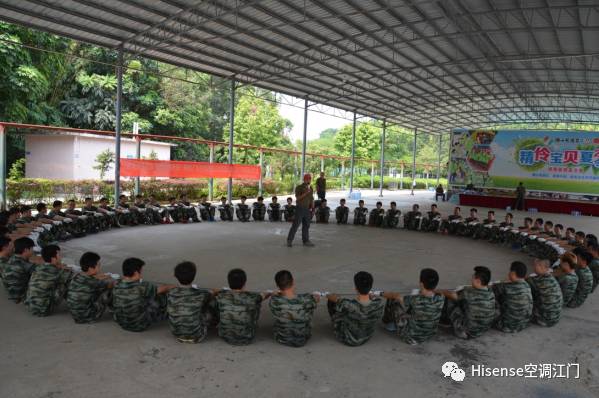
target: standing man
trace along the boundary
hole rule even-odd
[[[521,181],[516,189],[516,201],[515,206],[516,210],[525,210],[525,200],[526,190]]]
[[[310,184],[311,182],[311,174],[305,174],[303,178],[303,183],[295,188],[296,204],[295,216],[287,238],[287,246],[291,247],[296,232],[301,222],[302,225],[302,238],[304,246],[315,246],[309,239],[309,228],[314,210],[314,203],[313,190]]]
[[[325,200],[326,196],[326,182],[325,173],[321,172],[319,177],[316,181],[317,193],[318,199],[323,200]]]

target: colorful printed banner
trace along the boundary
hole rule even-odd
[[[528,189],[543,191],[588,194],[599,194],[599,132],[561,131],[491,130],[455,130],[452,135],[449,175],[451,185],[465,185],[472,183],[476,187],[499,188],[515,188],[521,180]]]
[[[182,178],[228,178],[257,180],[260,178],[261,168],[255,165],[230,164],[201,162],[179,161],[153,160],[135,159],[120,158],[120,175],[126,177],[159,177]]]

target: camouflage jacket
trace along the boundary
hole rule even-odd
[[[340,298],[335,305],[335,312],[332,319],[336,338],[343,343],[350,346],[358,346],[367,342],[373,336],[377,323],[381,320],[384,309],[384,302],[381,298],[376,298],[365,305],[356,299]]]
[[[494,290],[500,312],[500,316],[497,322],[497,327],[502,331],[511,333],[520,331],[528,326],[532,314],[533,304],[532,294],[529,284],[524,280],[519,281],[500,283],[492,285]]]
[[[147,281],[130,281],[122,280],[117,283],[113,289],[113,303],[114,311],[113,316],[115,320],[123,329],[136,332],[145,330],[151,325],[151,320],[146,310],[148,301],[149,301],[157,296],[157,286]]]
[[[61,269],[51,264],[45,264],[35,267],[31,275],[25,301],[30,313],[37,316],[47,316],[51,314],[56,306],[61,302],[65,295],[67,287],[73,276],[73,272],[69,269]]]
[[[593,275],[591,270],[587,267],[583,268],[577,268],[576,273],[578,276],[578,282],[576,290],[573,296],[571,301],[568,303],[568,307],[574,308],[578,307],[583,304],[587,297],[591,293],[593,286]]]
[[[563,306],[568,306],[570,302],[574,296],[578,283],[578,275],[574,272],[566,274],[558,276],[558,281],[562,292],[563,300]]]
[[[98,307],[96,304],[102,294],[108,290],[110,282],[107,280],[100,280],[92,276],[87,275],[83,273],[78,273],[72,279],[69,285],[67,293],[67,304],[70,312],[73,318],[76,323],[87,323],[92,322],[98,319]]]
[[[251,343],[255,336],[262,300],[262,296],[258,293],[239,291],[222,291],[216,297],[216,303],[219,315],[218,335],[228,343],[234,345],[246,345]]]
[[[495,296],[492,290],[488,288],[483,288],[479,289],[469,286],[458,292],[458,302],[464,310],[466,321],[467,334],[471,337],[478,337],[491,327],[495,318]]]
[[[590,269],[593,275],[593,286],[592,291],[594,292],[596,288],[599,283],[599,258],[595,258],[589,265],[589,269]]]
[[[445,301],[444,297],[440,295],[426,296],[420,294],[416,295],[405,296],[403,299],[405,312],[410,315],[405,327],[400,329],[399,333],[403,340],[410,343],[414,342],[421,343],[429,339],[436,333],[438,325],[442,312]]]
[[[4,270],[10,259],[10,257],[8,257],[0,256],[0,279],[3,279],[3,274]]]
[[[22,301],[25,297],[32,271],[35,267],[34,264],[17,255],[13,255],[4,267],[3,276],[3,283],[7,291],[9,300],[16,302]]]
[[[207,334],[208,326],[205,320],[206,307],[212,295],[208,290],[189,287],[179,287],[169,290],[167,297],[167,307],[169,326],[174,336],[182,338],[190,338],[199,341],[203,340]]]
[[[282,344],[294,347],[304,346],[311,336],[311,321],[317,304],[315,298],[310,294],[301,294],[292,299],[279,295],[272,296],[269,305],[271,311],[274,319],[274,339],[278,342]]]
[[[561,312],[563,305],[563,298],[559,283],[555,277],[549,274],[544,275],[540,275],[528,278],[527,281],[530,285],[533,298],[533,319],[542,325],[549,326],[555,325],[559,320],[561,316]]]

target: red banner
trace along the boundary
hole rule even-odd
[[[228,178],[257,180],[260,178],[261,168],[255,165],[229,164],[201,162],[181,161],[149,160],[120,158],[120,175],[124,177],[160,177],[183,178]]]

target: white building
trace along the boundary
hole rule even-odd
[[[66,132],[59,134],[51,134],[43,133],[26,135],[25,139],[26,161],[26,178],[62,179],[69,180],[100,179],[100,172],[94,168],[98,154],[108,149],[114,152],[114,137],[85,134],[76,134]],[[141,144],[141,156],[148,158],[152,152],[156,153],[158,160],[170,160],[171,147],[175,144],[144,140]],[[121,138],[121,158],[136,158],[136,143],[134,139]],[[114,164],[104,178],[113,179]]]

